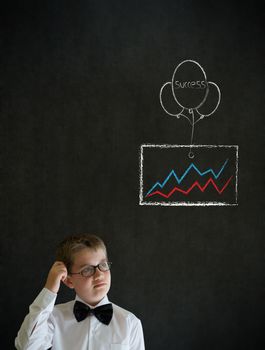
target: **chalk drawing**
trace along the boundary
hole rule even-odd
[[[184,60],[175,68],[171,80],[164,83],[159,91],[159,101],[164,112],[171,117],[184,118],[192,128],[189,145],[149,144],[141,144],[140,155],[140,180],[139,205],[176,206],[238,206],[238,155],[239,147],[235,145],[195,145],[194,140],[194,130],[197,123],[213,115],[218,108],[221,100],[221,93],[217,83],[208,80],[205,70],[199,63],[193,60]]]
[[[139,205],[146,205],[175,206],[236,206],[238,197],[238,145],[192,145],[192,151],[196,152],[196,165],[194,161],[183,164],[183,159],[188,159],[185,156],[186,149],[191,145],[143,144],[140,150],[140,182]],[[165,176],[161,175],[165,169]],[[214,163],[214,166],[209,165],[208,163]]]
[[[212,115],[217,109],[220,103],[221,97],[221,93],[217,84],[208,80],[205,71],[199,63],[193,60],[185,60],[178,65],[174,71],[171,81],[164,83],[160,90],[159,97],[162,108],[169,115],[179,118],[183,117],[188,121],[191,126],[190,146],[192,146],[194,141],[194,129],[196,124],[203,119]],[[166,87],[170,87],[172,95],[176,103],[181,109],[178,113],[172,113],[167,109],[163,100],[163,94]],[[206,106],[207,99],[215,100],[212,106]],[[194,159],[194,154],[190,148],[188,156]],[[202,109],[204,106],[206,108],[203,113]],[[214,90],[216,90],[216,96],[214,96]]]
[[[193,164],[195,163],[191,163],[181,177],[178,177],[173,169],[167,177],[163,182],[162,185],[160,182],[156,182],[154,186],[148,191],[147,196],[150,196],[151,192],[153,192],[158,186],[161,190],[164,187],[171,177],[175,177],[176,180],[178,184],[180,184],[190,171],[193,169],[201,176],[203,176],[210,173],[214,176],[215,179],[218,179],[228,161],[228,159],[227,159],[224,164],[221,168],[219,172],[216,174],[213,169],[206,169],[208,170],[202,172]],[[213,183],[215,187],[218,191],[219,192],[218,187],[217,189],[216,185],[214,181]]]

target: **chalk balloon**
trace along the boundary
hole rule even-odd
[[[200,64],[195,61],[191,60],[187,60],[180,63],[176,68],[173,74],[171,86],[173,95],[177,103],[182,107],[188,109],[192,109],[199,108],[205,101],[207,97],[209,90],[206,74]]]
[[[221,97],[221,95],[219,87],[213,82],[208,82],[209,92],[206,100],[204,104],[197,109],[197,112],[201,115],[206,117],[211,115],[215,112],[219,105]]]
[[[166,82],[162,87],[160,91],[160,96],[159,94],[160,99],[160,103],[165,112],[169,115],[172,116],[178,117],[180,113],[181,113],[183,112],[183,108],[178,104],[176,102],[173,96],[171,86],[171,82]]]

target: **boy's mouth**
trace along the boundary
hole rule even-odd
[[[94,285],[94,288],[98,288],[101,287],[106,286],[106,283],[105,282],[101,282],[99,283]]]

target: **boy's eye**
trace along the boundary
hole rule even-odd
[[[94,274],[94,267],[90,266],[89,266],[85,268],[81,271],[81,274],[84,276],[89,276],[93,274]]]
[[[104,270],[109,268],[109,266],[108,262],[103,262],[98,265],[99,269],[100,269]]]

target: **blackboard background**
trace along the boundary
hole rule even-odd
[[[254,1],[247,5],[213,1],[79,1],[69,2],[54,0],[45,2],[9,3],[2,26],[1,110],[3,145],[3,171],[7,181],[3,193],[4,210],[2,214],[4,228],[1,232],[1,330],[5,332],[1,339],[1,349],[13,349],[13,340],[30,304],[43,285],[54,256],[55,245],[66,235],[78,232],[92,232],[101,235],[109,247],[109,254],[113,262],[111,300],[134,312],[143,322],[147,350],[200,349],[264,349],[264,130],[264,21],[261,10]],[[141,143],[189,144],[190,129],[185,121],[167,117],[160,106],[158,96],[161,85],[169,79],[175,67],[185,59],[194,59],[203,66],[209,79],[218,83],[222,93],[221,103],[216,113],[196,127],[195,142],[199,144],[239,144],[239,194],[237,207],[142,207],[138,205],[139,177],[139,151]],[[73,296],[63,287],[58,302]]]

